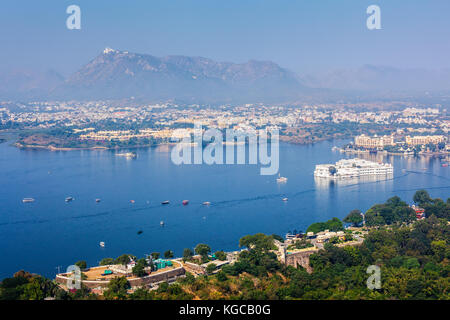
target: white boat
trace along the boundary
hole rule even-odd
[[[101,202],[101,199],[96,199],[97,204],[98,203]]]
[[[75,199],[72,197],[68,197],[64,200],[67,202],[69,202],[73,200]]]
[[[283,198],[282,201],[288,201],[288,198]]]
[[[102,247],[105,247],[105,243],[103,241],[98,244]]]
[[[204,203],[202,204],[207,206],[211,204],[210,202],[202,202]]]
[[[129,158],[136,158],[137,156],[138,155],[134,152],[131,152],[127,153],[119,153],[115,155],[118,156]]]
[[[23,203],[30,203],[35,201],[34,198],[25,198],[21,201],[23,201]]]
[[[164,221],[160,221],[160,225],[163,226],[164,225]]]
[[[281,177],[279,173],[279,177],[277,178],[277,182],[279,183],[283,183],[287,182],[288,179],[285,177]]]

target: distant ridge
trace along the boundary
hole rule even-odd
[[[203,57],[174,56],[158,57],[150,55],[133,53],[106,48],[103,52],[71,76],[62,84],[56,87],[50,94],[54,97],[68,99],[113,99],[130,98],[160,100],[176,99],[188,102],[244,102],[283,101],[296,98],[304,88],[294,74],[272,62],[251,60],[241,64],[225,62],[219,62]]]

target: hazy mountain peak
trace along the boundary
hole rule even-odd
[[[103,54],[106,54],[104,55],[112,53],[116,53],[117,51],[111,48],[107,47],[106,47],[103,52]]]
[[[287,70],[270,61],[258,61],[252,60],[242,64],[226,62],[218,62],[208,58],[173,55],[162,57],[116,50],[108,47],[98,56],[75,73],[62,85],[57,88],[54,92],[57,96],[74,98],[91,99],[110,99],[134,97],[155,100],[177,99],[193,102],[265,101],[273,99],[289,99],[297,95],[297,91],[302,88],[293,74]]]

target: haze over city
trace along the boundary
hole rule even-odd
[[[423,1],[408,1],[407,5],[398,1],[377,1],[381,11],[381,30],[367,30],[366,23],[368,16],[366,9],[373,1],[247,1],[133,1],[112,6],[109,1],[78,1],[81,11],[81,30],[68,30],[65,25],[68,15],[65,11],[72,1],[47,1],[31,2],[19,0],[5,2],[0,13],[0,40],[3,44],[0,54],[1,67],[0,79],[5,82],[18,73],[31,74],[35,83],[44,81],[49,70],[67,79],[108,47],[119,50],[160,57],[169,55],[200,56],[220,62],[245,63],[250,60],[271,61],[295,73],[301,83],[307,87],[356,90],[383,89],[445,91],[450,83],[450,64],[448,60],[450,23],[447,18],[450,2],[443,0],[437,0],[430,3]]]

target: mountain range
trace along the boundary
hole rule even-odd
[[[52,96],[59,98],[98,99],[102,98],[116,99],[133,97],[137,99],[162,100],[175,99],[188,102],[204,102],[271,101],[288,98],[293,98],[302,87],[294,74],[272,62],[250,60],[246,63],[240,64],[225,62],[218,62],[202,57],[175,56],[157,57],[150,55],[139,54],[105,48],[104,52],[84,66],[51,92]]]
[[[339,99],[353,95],[371,95],[405,93],[429,91],[450,91],[450,70],[432,71],[416,69],[400,69],[389,67],[366,65],[359,68],[331,70],[322,74],[306,75],[298,75],[272,62],[251,60],[245,63],[218,62],[204,57],[173,56],[157,57],[146,54],[140,54],[106,48],[103,52],[66,79],[53,70],[39,73],[22,71],[0,72],[0,99],[43,99],[72,100],[127,99],[131,98],[148,101],[173,101],[189,103],[285,103],[308,99]]]

